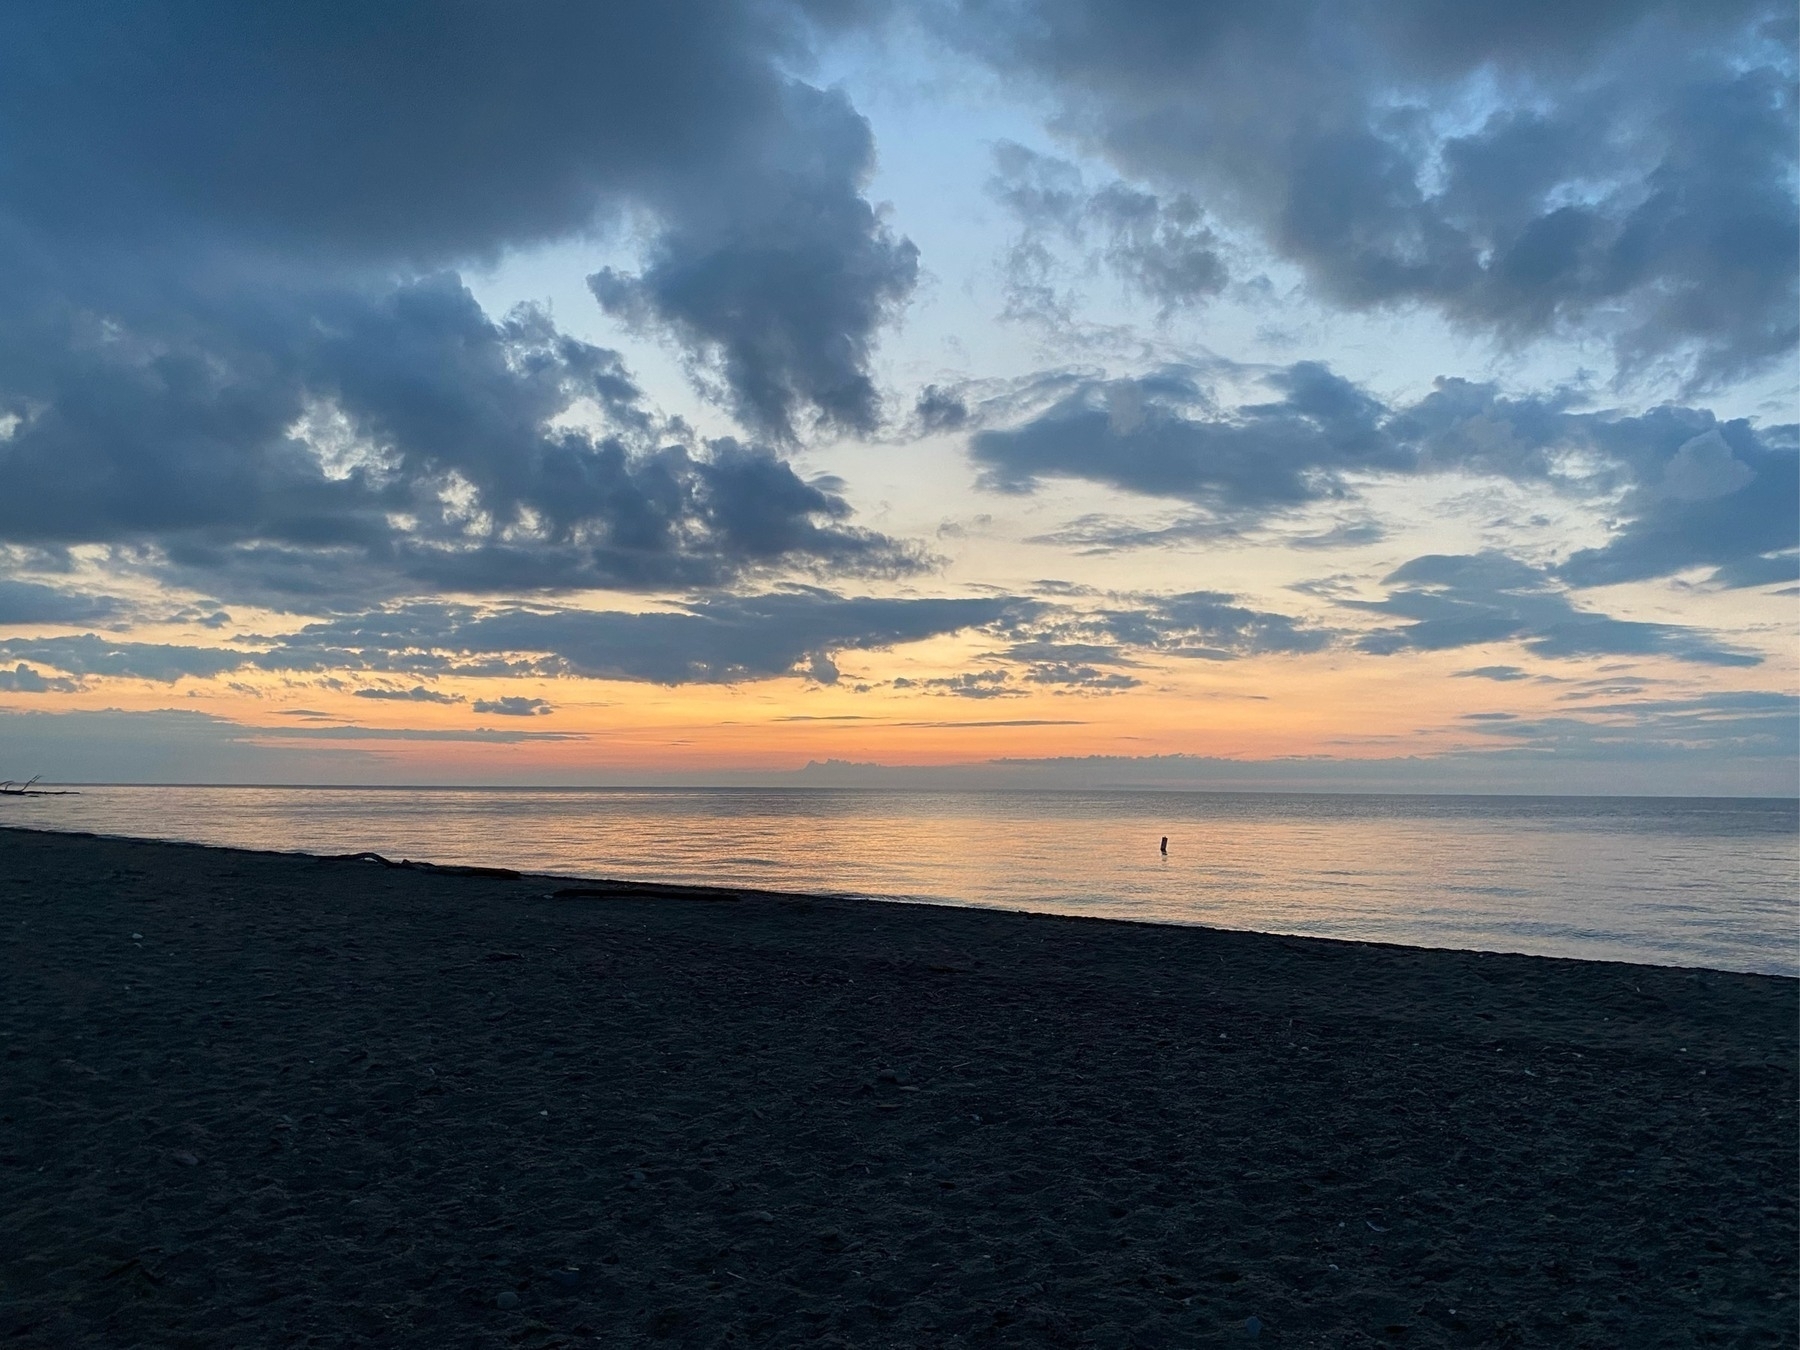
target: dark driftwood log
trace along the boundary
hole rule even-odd
[[[701,900],[711,902],[736,902],[741,898],[737,893],[721,889],[686,887],[651,883],[616,882],[604,882],[559,888],[550,895],[553,899],[608,898],[656,898]]]
[[[522,874],[514,869],[477,866],[437,864],[423,861],[403,859],[396,862],[370,850],[342,855],[325,855],[320,861],[355,861],[376,863],[384,867],[414,870],[440,875],[479,877],[513,880],[519,879]]]
[[[443,875],[514,880],[520,879],[522,874],[514,869],[494,867],[434,864],[429,862],[403,860],[398,866],[405,868]]]
[[[338,855],[323,855],[320,860],[329,862],[346,861],[373,862],[391,868],[400,865],[379,854],[371,851],[360,852]]]
[[[34,786],[41,780],[41,775],[36,775],[22,784],[14,780],[0,780],[0,796],[28,796],[32,797],[52,795],[81,795],[74,790],[40,789]]]

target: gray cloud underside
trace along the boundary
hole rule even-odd
[[[1531,678],[1530,674],[1521,668],[1509,665],[1489,665],[1456,672],[1454,678],[1478,678],[1503,683],[1527,680]]]
[[[893,687],[900,689],[919,688],[932,693],[978,700],[1023,696],[1025,691],[1010,687],[1011,675],[1007,670],[987,669],[942,677],[930,677],[915,681],[906,677],[895,679]]]
[[[1438,651],[1517,640],[1533,655],[1552,658],[1661,655],[1688,662],[1727,666],[1760,665],[1762,656],[1721,643],[1701,630],[1675,625],[1621,620],[1577,608],[1550,576],[1500,553],[1466,556],[1428,555],[1412,560],[1384,579],[1391,592],[1382,601],[1339,601],[1345,607],[1408,622],[1363,635],[1355,645],[1364,652],[1385,655],[1404,650]],[[1487,667],[1470,673],[1501,680],[1517,677],[1511,667]]]
[[[0,538],[50,551],[89,542],[205,593],[337,611],[427,591],[701,590],[772,572],[894,577],[925,565],[921,551],[851,525],[845,501],[759,445],[697,439],[645,405],[616,354],[573,339],[531,310],[491,321],[456,274],[532,244],[645,222],[644,266],[592,278],[601,304],[673,337],[749,428],[777,443],[814,422],[866,432],[879,415],[870,343],[912,289],[919,259],[863,196],[876,147],[847,98],[797,81],[817,24],[866,25],[882,7],[761,3],[257,6],[183,0],[169,5],[15,3],[0,13]],[[1166,309],[1216,292],[1228,265],[1208,222],[1226,217],[1305,269],[1322,297],[1353,306],[1420,302],[1506,337],[1603,333],[1626,368],[1676,360],[1701,384],[1755,368],[1793,349],[1795,302],[1792,16],[1762,4],[1491,7],[1471,18],[1410,0],[1195,7],[1149,0],[946,0],[914,10],[940,39],[1049,94],[1061,129],[1139,181],[1088,187],[1063,162],[1004,147],[996,188],[1033,230],[1096,237],[1107,264]],[[1079,476],[1194,503],[1200,511],[1159,537],[1201,537],[1353,492],[1357,475],[1469,467],[1553,483],[1559,449],[1578,442],[1614,464],[1624,520],[1614,540],[1569,559],[1564,577],[1585,586],[1707,566],[1719,585],[1757,585],[1795,577],[1794,437],[1684,408],[1615,419],[1455,385],[1409,409],[1386,407],[1314,365],[1274,374],[1274,401],[1219,414],[1192,370],[1127,381],[1069,381],[1056,405],[1022,425],[979,430],[972,448],[989,485],[1022,490],[1043,476]],[[107,600],[0,593],[0,622],[103,622]],[[918,424],[943,430],[969,421],[966,402],[941,388],[920,399]],[[1156,541],[1094,522],[1084,542],[1098,548]]]
[[[873,326],[913,283],[912,246],[889,236],[859,192],[873,155],[867,125],[839,93],[815,90],[782,73],[807,47],[806,23],[792,6],[735,0],[616,6],[552,0],[523,9],[462,2],[241,7],[221,0],[186,0],[166,6],[14,4],[0,23],[0,136],[12,147],[2,179],[8,221],[33,251],[40,280],[73,288],[70,257],[147,275],[95,278],[114,292],[179,306],[184,283],[226,284],[251,254],[291,272],[445,266],[603,227],[627,207],[649,214],[654,262],[646,277],[617,280],[727,354],[723,371],[737,400],[776,426],[807,408],[858,427],[872,414],[863,361]],[[830,280],[831,295],[794,285],[796,257]]]
[[[19,662],[12,670],[0,669],[0,692],[31,694],[77,692],[80,687],[79,681],[68,677],[47,676],[23,662]]]
[[[1140,687],[1146,682],[1131,671],[1152,659],[1167,658],[1224,662],[1260,656],[1304,654],[1321,651],[1342,639],[1340,631],[1308,624],[1287,615],[1251,608],[1229,594],[1203,591],[1171,595],[1129,594],[1105,597],[1102,603],[1078,607],[1047,602],[999,627],[1008,642],[985,655],[986,668],[945,677],[895,679],[892,687],[976,699],[1025,696],[1035,688],[1073,694],[1114,694]]]
[[[1131,671],[1157,658],[1228,661],[1251,657],[1318,652],[1340,640],[1342,633],[1239,603],[1237,597],[1219,592],[1193,592],[1173,595],[1131,594],[1106,597],[1103,603],[1081,607],[1044,602],[1010,617],[993,631],[1006,642],[983,656],[984,668],[950,676],[894,679],[893,688],[981,700],[1024,696],[1040,688],[1063,694],[1114,694],[1140,687],[1146,682]]]
[[[1222,414],[1196,369],[1175,366],[1142,377],[1107,380],[1048,374],[1041,380],[1055,400],[1020,426],[977,430],[969,445],[985,486],[995,490],[1024,492],[1044,477],[1088,478],[1137,492],[1202,502],[1221,514],[1265,513],[1344,493],[1342,477],[1346,472],[1406,471],[1416,458],[1383,432],[1383,407],[1371,397],[1315,362],[1272,373],[1269,379],[1281,396],[1277,401]]]
[[[1175,366],[1143,376],[1106,379],[1050,371],[970,415],[999,421],[1038,395],[1041,406],[1010,426],[983,426],[968,441],[984,487],[1026,493],[1047,478],[1077,479],[1194,504],[1197,514],[1172,526],[1150,528],[1090,517],[1057,538],[1091,548],[1123,548],[1263,530],[1304,508],[1355,500],[1360,481],[1457,471],[1546,487],[1575,496],[1613,502],[1620,524],[1606,545],[1574,553],[1560,572],[1573,585],[1610,584],[1708,567],[1716,585],[1747,586],[1794,580],[1800,570],[1800,431],[1790,425],[1759,427],[1694,407],[1662,406],[1638,415],[1577,409],[1569,395],[1509,397],[1493,386],[1446,379],[1412,405],[1390,406],[1316,362],[1302,362],[1267,374],[1273,400],[1224,408],[1201,369]],[[1380,533],[1374,522],[1352,520],[1332,543],[1364,542]]]
[[[467,606],[421,603],[321,621],[255,649],[110,641],[95,634],[0,641],[0,658],[53,666],[69,675],[144,679],[165,682],[251,670],[291,673],[353,671],[377,674],[578,676],[665,684],[728,683],[787,675],[825,653],[880,648],[1026,617],[1035,609],[1029,602],[1001,599],[899,599],[842,597],[815,590],[796,590],[751,597],[724,597],[695,603],[682,613],[635,613],[513,608],[485,611]],[[501,699],[474,708],[506,715],[540,707],[532,700]],[[360,690],[360,697],[439,701],[431,692]]]
[[[1021,608],[1021,602],[998,599],[894,599],[841,597],[818,591],[800,590],[753,597],[722,597],[697,603],[686,612],[635,614],[565,610],[551,612],[517,609],[481,614],[445,605],[415,605],[388,612],[343,618],[309,626],[283,644],[288,652],[344,653],[449,653],[455,660],[500,658],[519,653],[534,654],[529,668],[548,673],[671,684],[733,682],[788,674],[822,653],[879,648],[995,623]]]
[[[140,333],[72,355],[55,370],[0,364],[29,415],[0,446],[0,538],[53,545],[95,541],[147,548],[161,571],[213,591],[321,602],[422,589],[471,591],[712,586],[766,567],[815,567],[840,575],[903,575],[924,565],[919,550],[845,523],[850,509],[835,493],[801,479],[769,450],[724,438],[696,445],[647,411],[614,353],[568,338],[532,310],[492,322],[453,274],[381,289],[292,298],[291,332],[256,312],[239,317],[258,331],[230,335],[230,346]],[[556,424],[580,407],[597,411],[606,429],[595,433]]]
[[[1322,300],[1350,307],[1429,305],[1463,325],[1513,342],[1561,332],[1604,337],[1627,374],[1674,361],[1696,385],[1732,379],[1791,353],[1796,339],[1794,20],[1790,7],[1763,0],[1695,6],[1643,0],[1609,4],[1445,6],[1423,0],[1194,4],[1179,0],[948,0],[927,10],[941,39],[1034,86],[1053,102],[1056,128],[1137,179],[1226,215],[1303,271]],[[1028,169],[1002,177],[1041,219],[1063,220],[1081,208],[1076,185]],[[1194,283],[1179,271],[1162,293],[1177,301]]]
[[[477,699],[472,706],[475,713],[508,716],[536,716],[550,714],[554,709],[544,700],[523,696],[504,696],[493,699]]]
[[[603,308],[641,325],[666,328],[723,380],[739,418],[755,429],[784,440],[794,436],[796,410],[812,407],[822,422],[853,431],[872,431],[879,420],[879,395],[867,371],[874,333],[909,297],[918,276],[918,250],[886,229],[859,191],[875,163],[871,130],[840,91],[823,92],[795,83],[783,93],[790,136],[772,145],[763,160],[735,166],[728,212],[709,207],[690,210],[656,241],[648,267],[635,277],[607,268],[589,277],[589,287]]]
[[[75,677],[130,678],[170,683],[186,678],[209,678],[254,667],[259,655],[226,647],[207,647],[146,642],[114,641],[90,633],[75,636],[0,640],[0,660],[26,660],[51,665]]]
[[[1100,631],[1124,647],[1147,654],[1217,661],[1255,656],[1310,653],[1325,649],[1336,635],[1329,630],[1314,628],[1283,614],[1247,608],[1234,596],[1220,592],[1199,591],[1169,596],[1143,596],[1132,606],[1098,609],[1088,621],[1091,631]]]
[[[0,539],[47,544],[114,542],[160,550],[177,573],[236,574],[248,595],[712,585],[778,562],[889,576],[918,566],[917,552],[848,525],[842,499],[803,482],[765,448],[694,441],[646,411],[615,354],[566,337],[540,313],[489,322],[454,273],[522,246],[615,227],[627,211],[651,223],[650,267],[642,276],[610,275],[608,294],[679,335],[753,429],[781,436],[806,418],[866,431],[878,412],[866,366],[875,330],[911,290],[916,258],[859,194],[872,162],[868,127],[840,93],[815,90],[782,73],[806,43],[806,24],[782,4],[440,4],[260,6],[184,0],[168,5],[18,3],[0,12]],[[563,414],[589,412],[607,424],[601,433],[570,430]]]
[[[1144,684],[1134,669],[1155,658],[1215,661],[1315,653],[1347,643],[1374,656],[1514,642],[1540,658],[1663,656],[1694,663],[1745,666],[1762,660],[1694,628],[1620,620],[1577,608],[1556,578],[1500,554],[1419,557],[1388,576],[1389,596],[1376,602],[1336,598],[1342,609],[1395,622],[1361,634],[1251,607],[1227,593],[1129,594],[1074,604],[1006,598],[918,599],[847,597],[809,588],[695,601],[679,612],[648,613],[414,603],[321,620],[285,636],[220,647],[117,641],[96,634],[0,640],[1,686],[14,692],[74,692],[87,678],[135,678],[168,683],[255,670],[292,675],[347,671],[377,676],[580,677],[664,684],[733,683],[798,674],[825,685],[840,682],[836,656],[976,629],[998,640],[984,668],[949,676],[895,679],[894,689],[975,699],[1018,697],[1035,688],[1086,694],[1120,693]],[[461,703],[463,698],[416,685],[359,687],[356,697],[395,702]],[[539,716],[550,706],[533,697],[476,700],[472,712]],[[1498,680],[1523,677],[1514,667],[1484,667],[1467,673]]]
[[[451,705],[465,702],[463,696],[448,694],[416,685],[409,689],[363,688],[353,690],[354,696],[374,700],[404,702],[420,702],[444,705]]]
[[[39,583],[0,577],[0,626],[32,624],[82,624],[99,622],[119,616],[125,607],[111,597],[93,596]]]
[[[1435,651],[1516,641],[1535,656],[1552,659],[1663,656],[1690,663],[1727,666],[1760,665],[1763,656],[1731,646],[1695,627],[1622,620],[1577,607],[1559,578],[1497,553],[1468,556],[1429,555],[1414,559],[1384,578],[1390,594],[1378,602],[1332,597],[1346,611],[1404,622],[1360,633],[1249,607],[1231,594],[1203,591],[1168,596],[1133,595],[1088,608],[1046,607],[1001,655],[1026,667],[1029,682],[1078,684],[1096,691],[1128,688],[1139,683],[1126,669],[1154,656],[1223,661],[1263,656],[1310,654],[1346,644],[1374,656],[1410,650]],[[1460,673],[1500,681],[1528,678],[1517,666],[1490,666]]]

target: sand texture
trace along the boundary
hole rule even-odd
[[[0,1346],[639,1346],[1795,1346],[1797,983],[1782,979],[799,897],[617,890],[550,900],[560,881],[439,875],[378,865],[5,830],[0,844]]]

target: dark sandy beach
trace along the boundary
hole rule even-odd
[[[549,900],[559,881],[434,875],[380,865],[1,830],[0,1344],[11,1346],[497,1345],[1184,1346],[1737,1346],[1796,1345],[1796,982],[1771,978],[800,897],[633,893]]]

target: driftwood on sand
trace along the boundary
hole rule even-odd
[[[691,899],[715,902],[734,902],[741,898],[737,892],[721,888],[672,885],[650,882],[620,881],[598,881],[563,887],[544,897],[551,899],[616,899],[620,898]],[[516,880],[521,878],[522,873],[508,868],[442,864],[406,859],[394,861],[372,850],[345,854],[320,856],[322,862],[367,862],[391,869],[404,869],[440,875]]]
[[[518,879],[521,875],[517,870],[503,868],[436,864],[428,862],[404,859],[397,862],[371,850],[347,854],[322,856],[320,861],[335,862],[372,862],[387,868],[399,868],[445,875],[507,879]]]
[[[741,898],[739,892],[717,887],[696,887],[647,882],[621,881],[601,881],[559,888],[546,897],[552,899],[606,899],[629,898],[660,899],[689,899],[710,902],[736,902]]]
[[[12,780],[0,780],[0,796],[24,796],[80,795],[76,791],[68,789],[57,789],[39,788],[35,786],[41,779],[42,775],[37,775],[22,783]]]

